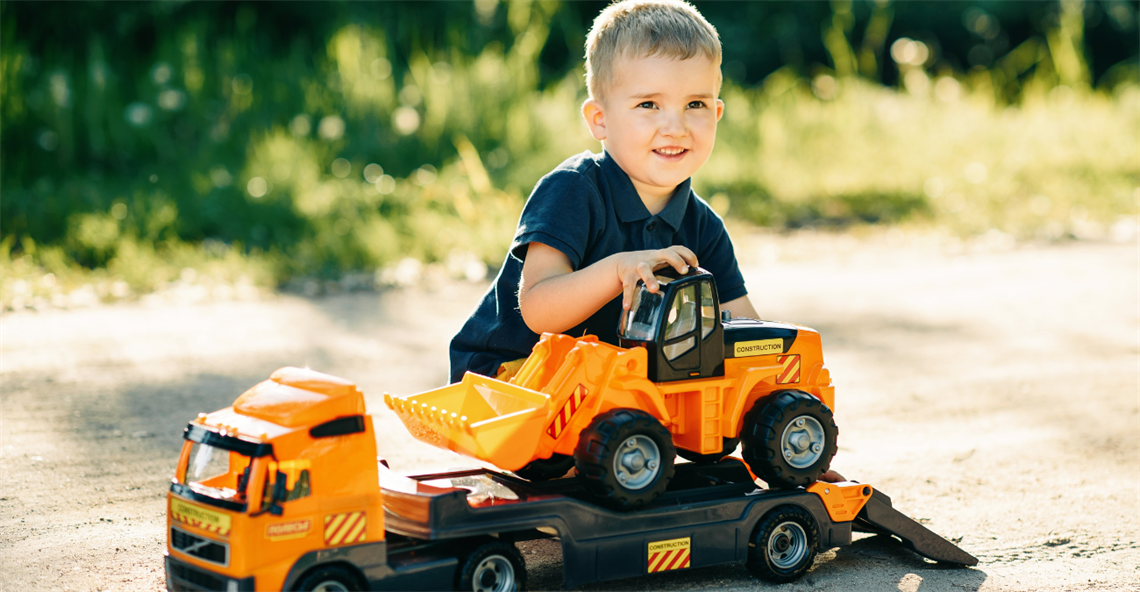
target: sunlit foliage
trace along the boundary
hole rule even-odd
[[[7,307],[124,297],[183,282],[265,286],[304,278],[363,285],[405,276],[393,271],[432,263],[456,277],[479,278],[500,264],[524,199],[536,180],[570,154],[598,147],[582,129],[581,45],[590,20],[605,3],[508,2],[481,0],[474,3],[165,3],[143,4],[0,3],[0,260],[5,274],[0,301]],[[714,156],[695,180],[697,189],[726,216],[779,228],[903,222],[939,225],[965,235],[997,230],[1019,241],[1103,236],[1136,215],[1140,196],[1140,84],[1137,80],[1137,4],[1133,2],[901,3],[838,1],[827,3],[772,2],[699,5],[725,40],[726,110]]]

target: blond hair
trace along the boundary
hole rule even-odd
[[[681,0],[625,0],[612,4],[602,11],[595,20],[586,40],[586,83],[591,98],[601,99],[605,90],[613,81],[616,61],[622,57],[644,58],[658,56],[681,60],[688,59],[700,54],[710,59],[718,68],[718,93],[720,84],[719,67],[722,56],[720,40],[715,28],[691,5]]]

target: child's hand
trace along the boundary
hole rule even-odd
[[[697,256],[685,246],[674,245],[665,249],[627,252],[617,257],[616,270],[623,287],[622,309],[628,310],[631,306],[634,292],[639,280],[643,281],[651,293],[656,293],[660,286],[654,276],[654,271],[667,265],[672,266],[679,273],[688,273],[690,266],[698,266]]]
[[[819,481],[834,483],[844,482],[848,480],[836,471],[832,470],[828,470],[821,475],[818,479]]]

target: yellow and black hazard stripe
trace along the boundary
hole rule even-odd
[[[324,521],[324,541],[326,546],[334,546],[344,544],[360,543],[366,541],[367,529],[367,520],[366,513],[362,511],[326,515]]]
[[[559,438],[563,431],[570,422],[573,416],[582,406],[588,392],[584,386],[580,384],[575,387],[573,392],[547,429],[546,434],[555,439]]]
[[[776,383],[783,384],[796,383],[800,381],[801,368],[800,359],[800,355],[796,354],[786,355],[777,356],[777,361],[781,366],[781,370],[777,376]]]

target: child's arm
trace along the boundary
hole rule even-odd
[[[758,313],[753,306],[747,295],[746,295],[725,303],[721,303],[721,310],[727,310],[731,312],[733,317],[742,317],[754,319],[760,319]]]
[[[541,243],[531,242],[527,248],[518,295],[521,314],[528,327],[537,333],[561,333],[581,323],[618,295],[623,293],[623,309],[629,309],[638,280],[643,280],[652,293],[660,288],[653,274],[655,269],[670,265],[680,273],[687,273],[690,266],[698,266],[697,256],[684,246],[673,246],[665,249],[616,253],[580,270],[574,271],[567,256],[557,249]]]

